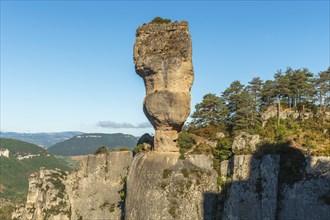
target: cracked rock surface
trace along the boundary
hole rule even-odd
[[[137,74],[143,78],[146,89],[146,95],[143,105],[144,111],[148,119],[155,128],[155,151],[166,152],[176,152],[179,150],[177,146],[176,141],[183,125],[190,113],[190,90],[193,82],[194,76],[192,61],[192,46],[188,24],[185,20],[181,22],[177,22],[165,24],[159,24],[153,23],[145,24],[139,27],[136,32],[136,41],[134,47],[134,61]]]

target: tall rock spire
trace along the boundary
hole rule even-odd
[[[146,89],[146,95],[143,104],[144,111],[148,119],[155,128],[155,134],[154,147],[155,151],[166,152],[174,152],[179,151],[177,144],[178,134],[181,130],[183,125],[190,113],[190,92],[194,77],[192,61],[192,46],[188,24],[185,20],[181,22],[167,23],[153,23],[145,24],[139,27],[136,32],[136,41],[134,47],[134,61],[137,74],[143,78]]]

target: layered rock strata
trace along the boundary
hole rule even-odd
[[[13,214],[13,219],[40,220],[46,219],[51,220],[107,219],[121,219],[123,215],[125,183],[128,170],[132,162],[132,152],[112,152],[107,154],[91,155],[87,156],[83,159],[79,168],[70,174],[56,170],[45,170],[41,169],[39,173],[31,174],[29,181],[29,190],[26,205],[16,210]]]
[[[212,165],[212,159],[204,155],[191,155],[185,160],[178,160],[179,154],[175,153],[152,152],[148,154],[140,154],[135,157],[129,173],[127,181],[126,214],[125,216],[127,220],[157,220],[164,219],[169,220],[180,219],[184,220],[197,219],[212,219],[216,211],[217,191],[217,175]]]
[[[176,141],[183,125],[190,113],[190,91],[193,81],[194,75],[192,61],[192,45],[187,22],[183,21],[166,24],[151,23],[140,26],[136,32],[136,41],[134,47],[134,61],[137,74],[143,78],[146,89],[146,96],[143,103],[144,111],[148,119],[155,128],[155,138],[154,143],[155,147],[155,151],[166,152],[176,152],[179,150],[177,146]]]
[[[70,219],[74,220],[83,219],[144,219],[179,219],[183,220],[198,219],[210,220],[215,219],[245,219],[250,220],[267,219],[271,220],[282,219],[304,220],[315,219],[328,220],[330,216],[330,157],[301,157],[301,161],[299,166],[289,163],[288,158],[292,158],[291,162],[297,163],[298,157],[274,155],[255,156],[251,155],[235,155],[231,160],[221,162],[221,175],[219,179],[213,167],[212,159],[205,155],[188,155],[185,160],[178,160],[179,153],[150,152],[137,154],[133,160],[131,152],[115,152],[107,154],[89,156],[83,160],[80,168],[70,174],[59,171],[43,170],[31,176],[30,180],[28,197],[26,205],[14,213],[13,219],[40,219],[61,220]]]

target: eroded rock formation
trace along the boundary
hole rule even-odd
[[[259,135],[251,135],[244,132],[243,132],[236,136],[235,138],[232,145],[232,149],[236,154],[240,154],[243,152],[247,152],[251,153],[256,151],[257,150],[257,146],[260,141],[260,139]]]
[[[185,160],[179,160],[178,153],[153,152],[148,154],[138,154],[134,159],[127,180],[127,192],[125,212],[125,220],[132,220],[141,219],[158,220],[162,219],[171,220],[212,219],[216,211],[217,191],[217,175],[212,165],[212,159],[205,155],[191,155]]]
[[[125,180],[133,159],[132,152],[127,151],[125,152],[112,152],[103,154],[86,156],[82,161],[80,167],[75,171],[69,174],[58,170],[47,170],[41,169],[39,173],[31,174],[29,181],[29,190],[26,205],[16,210],[11,217],[14,219],[39,220],[43,219],[54,220],[104,219],[121,219],[123,215],[124,200],[121,195],[124,191]]]
[[[192,45],[187,21],[164,24],[151,23],[140,26],[136,32],[136,41],[134,47],[134,61],[137,74],[144,79],[146,90],[146,96],[144,100],[144,111],[148,119],[155,128],[155,151],[166,152],[174,152],[178,151],[176,141],[183,125],[190,113],[190,91],[193,81],[194,75],[192,61]]]

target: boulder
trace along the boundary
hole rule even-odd
[[[251,135],[244,132],[237,136],[236,136],[233,142],[232,147],[233,152],[237,153],[241,152],[245,152],[250,153],[256,151],[256,147],[259,142],[260,142],[260,138],[259,135]]]
[[[153,149],[154,145],[154,137],[147,133],[145,133],[145,134],[141,136],[137,143],[137,147],[139,145],[143,145],[143,149],[144,151],[148,151],[152,149]]]

